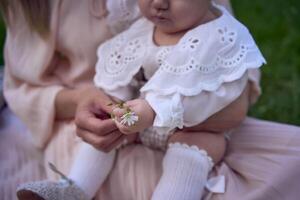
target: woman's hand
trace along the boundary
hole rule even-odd
[[[94,87],[89,87],[84,90],[78,98],[77,103],[78,104],[76,113],[75,118],[75,123],[77,127],[77,135],[85,141],[101,151],[108,152],[123,142],[125,138],[128,140],[134,140],[134,136],[128,137],[120,132],[113,121],[108,113],[112,113],[112,107],[107,105],[113,101],[105,94],[100,90]]]
[[[74,89],[64,89],[58,92],[56,96],[55,103],[56,119],[61,120],[69,119],[73,119],[75,117],[76,109],[77,111],[77,106],[83,102],[87,99],[94,99],[92,98],[97,97],[100,99],[104,101],[111,102],[110,98],[98,89],[93,86],[84,86],[86,87],[82,87]]]
[[[55,105],[55,117],[57,120],[61,120],[70,119],[74,118],[76,110],[77,105],[77,101],[78,95],[80,92],[80,90],[78,89],[64,89],[60,91],[59,91],[57,95],[56,94]]]
[[[125,134],[131,134],[140,132],[149,127],[152,126],[154,120],[155,114],[155,113],[151,107],[146,100],[140,99],[134,99],[136,100],[127,101],[124,105],[120,106],[116,106],[113,110],[113,114],[115,118],[115,121],[116,125],[121,132]],[[133,121],[133,124],[131,125],[130,121]],[[134,118],[138,118],[135,122]],[[128,118],[127,120],[126,118],[126,114]]]

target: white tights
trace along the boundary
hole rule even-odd
[[[82,143],[81,148],[80,146],[79,152],[72,166],[70,173],[68,177],[74,181],[88,196],[91,200],[96,194],[96,193],[103,183],[112,169],[115,157],[116,150],[110,151],[112,152],[106,153],[102,152],[96,149],[92,146],[86,143]]]
[[[204,150],[200,150],[194,146],[191,147],[184,144],[174,143],[176,144],[170,144],[163,160],[163,174],[152,196],[152,200],[178,200],[199,200],[202,195],[209,171],[212,169],[213,164],[211,159]],[[112,169],[115,157],[115,150],[109,153],[104,153],[94,148],[90,144],[83,143],[78,155],[72,167],[69,177],[71,179],[92,199],[105,180]]]

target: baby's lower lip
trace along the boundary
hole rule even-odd
[[[154,16],[153,19],[155,21],[165,21],[168,19],[163,17],[158,16]]]

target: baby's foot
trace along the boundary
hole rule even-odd
[[[20,185],[17,189],[17,196],[19,200],[90,200],[82,189],[78,187],[75,183],[61,172],[51,163],[49,163],[49,166],[51,170],[60,175],[62,179],[61,180],[56,182],[47,180],[27,183]]]
[[[22,184],[22,185],[18,187],[17,192],[17,196],[19,200],[89,200],[89,199],[82,189],[81,189],[73,183],[67,180],[63,180],[56,182],[45,180],[47,181],[41,181]]]

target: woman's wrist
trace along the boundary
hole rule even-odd
[[[88,98],[93,95],[100,91],[99,90],[93,86],[87,85],[82,87],[74,89],[70,89],[66,88],[58,92],[56,96],[55,103],[56,119],[61,119],[59,120],[66,119],[70,119],[75,117],[76,110],[78,105],[84,98]]]
[[[60,120],[65,119],[69,119],[74,118],[79,97],[80,93],[78,89],[64,89],[60,91],[59,91],[56,97],[55,102],[55,118]]]

